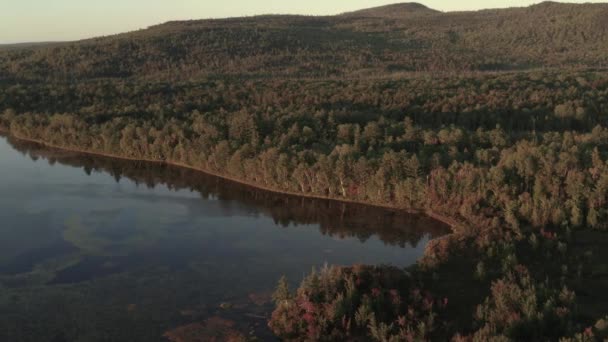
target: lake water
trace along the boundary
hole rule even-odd
[[[265,322],[272,309],[268,298],[280,277],[285,274],[294,286],[314,267],[328,265],[376,264],[411,265],[421,256],[428,240],[446,233],[446,226],[423,216],[406,215],[395,211],[323,200],[304,199],[261,191],[189,170],[147,163],[123,161],[49,149],[30,143],[0,137],[0,341],[162,341],[166,331],[197,322],[219,322],[246,335],[253,334],[263,340],[270,339]]]

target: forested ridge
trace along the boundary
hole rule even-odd
[[[452,338],[457,341],[536,340],[590,341],[608,337],[606,285],[605,241],[608,228],[608,72],[603,70],[608,48],[606,29],[607,5],[544,3],[526,8],[472,12],[442,13],[417,4],[401,4],[326,17],[272,16],[167,23],[141,31],[72,43],[0,51],[0,129],[14,136],[73,150],[187,166],[274,191],[427,212],[452,223],[454,235],[431,242],[424,259],[406,274],[401,270],[378,267],[332,268],[309,276],[295,294],[282,281],[275,297],[277,308],[269,325],[281,338],[299,340],[341,340],[362,336],[381,341]]]
[[[272,15],[241,18],[172,22],[129,33],[74,42],[5,51],[0,50],[0,74],[2,79],[31,80],[64,80],[102,78],[142,78],[153,81],[185,81],[211,77],[304,77],[308,78],[385,76],[401,72],[433,72],[494,71],[573,67],[606,68],[608,56],[608,37],[605,19],[608,15],[608,4],[589,4],[579,5],[545,2],[526,8],[445,13],[429,9],[419,4],[401,4],[333,16],[317,17]]]

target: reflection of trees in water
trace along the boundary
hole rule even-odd
[[[47,148],[37,144],[9,138],[8,141],[12,147],[34,160],[42,158],[52,165],[56,163],[81,168],[89,175],[94,171],[101,171],[112,175],[118,182],[123,177],[131,180],[137,184],[153,188],[157,185],[164,185],[173,191],[187,189],[198,192],[205,199],[216,198],[227,204],[225,201],[235,201],[272,217],[276,223],[285,226],[292,224],[303,225],[318,224],[322,233],[330,236],[342,238],[349,237],[356,237],[362,241],[376,235],[387,244],[404,246],[408,244],[415,246],[427,234],[434,238],[445,234],[449,231],[447,226],[433,219],[423,215],[412,215],[394,210],[329,200],[307,198],[275,193],[255,188],[202,173],[194,170],[155,163],[122,160],[98,156],[88,155]]]

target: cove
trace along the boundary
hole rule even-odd
[[[188,169],[148,162],[128,161],[47,148],[34,143],[0,137],[0,308],[0,339],[20,341],[70,341],[74,340],[161,341],[166,330],[215,317],[235,322],[235,329],[267,339],[266,319],[273,308],[268,298],[280,276],[284,275],[296,286],[308,272],[323,265],[388,264],[403,267],[413,264],[421,256],[428,241],[449,232],[448,226],[428,217],[368,206],[278,194],[250,187]]]

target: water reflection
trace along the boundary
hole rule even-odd
[[[363,243],[373,236],[379,237],[384,243],[403,247],[410,246],[416,247],[423,237],[429,236],[435,238],[444,235],[449,231],[447,226],[427,216],[407,214],[394,210],[328,200],[297,197],[257,189],[192,170],[154,163],[129,161],[75,153],[42,147],[38,144],[9,138],[8,142],[15,149],[33,160],[46,159],[51,166],[57,163],[83,169],[88,176],[95,172],[103,172],[112,175],[117,183],[125,177],[138,185],[143,185],[150,189],[163,185],[172,190],[188,190],[198,192],[203,199],[217,200],[222,204],[238,202],[240,211],[248,211],[252,214],[259,213],[272,217],[276,224],[285,227],[295,224],[308,226],[318,224],[321,232],[326,235],[339,238],[356,237]],[[203,213],[207,215],[231,216],[235,208],[231,205],[225,205]],[[196,205],[196,202],[177,198],[172,200],[188,206]]]

